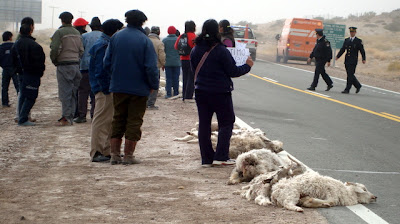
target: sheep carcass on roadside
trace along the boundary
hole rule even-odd
[[[267,149],[256,149],[241,154],[237,157],[235,166],[231,174],[229,179],[228,184],[236,184],[242,182],[249,182],[255,177],[261,174],[265,174],[269,172],[278,170],[282,167],[289,163],[287,163],[276,154]]]
[[[256,204],[260,205],[265,206],[272,204],[271,200],[270,200],[272,188],[273,185],[279,182],[279,180],[301,174],[305,172],[306,168],[296,161],[289,157],[292,161],[289,166],[282,167],[278,170],[266,173],[267,174],[261,174],[256,177],[247,185],[242,188],[241,196],[249,200],[254,200]]]
[[[313,208],[339,206],[348,206],[358,204],[367,204],[373,202],[375,202],[377,197],[367,190],[363,184],[346,182],[345,183],[327,176],[324,176],[314,171],[308,171],[303,174],[290,178],[284,178],[272,187],[271,200],[276,205],[281,206],[289,210],[303,212],[303,209],[298,206]]]

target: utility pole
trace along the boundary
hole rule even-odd
[[[84,13],[87,13],[84,11],[78,11],[80,14],[81,19],[82,18]]]
[[[54,29],[54,25],[53,27],[54,21],[54,9],[59,7],[51,6],[50,6],[48,7],[52,8],[52,29]]]

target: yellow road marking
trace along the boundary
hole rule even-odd
[[[393,117],[393,118],[400,119],[400,117],[395,115],[384,112],[381,112],[382,114]]]
[[[248,74],[254,77],[271,83],[277,85],[294,90],[300,92],[304,93],[318,97],[334,102],[340,104],[356,109],[372,114],[391,120],[395,121],[400,123],[400,117],[386,113],[384,112],[380,113],[370,110],[360,107],[347,103],[334,99],[310,92],[303,90],[299,89],[289,86],[280,83],[274,82],[269,80],[258,76],[253,74]]]

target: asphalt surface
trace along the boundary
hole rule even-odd
[[[305,91],[312,81],[313,74],[309,72],[284,66],[269,62],[257,61],[253,67],[250,74],[234,79],[234,86],[233,97],[236,116],[254,128],[261,128],[270,139],[278,139],[284,142],[284,149],[311,168],[323,175],[327,175],[342,181],[357,182],[364,184],[368,190],[378,197],[377,202],[364,206],[388,223],[400,223],[400,194],[399,190],[400,182],[400,93],[385,91],[364,85],[359,94],[354,94],[356,88],[352,88],[350,94],[341,94],[346,85],[344,80],[333,79],[334,87],[328,92],[324,91],[327,86],[321,77],[316,92]],[[335,207],[326,209],[318,209],[332,223],[377,223],[368,219],[364,220],[346,207]]]

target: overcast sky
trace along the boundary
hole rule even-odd
[[[199,29],[205,20],[212,18],[218,21],[222,19],[227,19],[233,23],[241,21],[247,21],[254,24],[265,23],[275,20],[293,17],[303,17],[310,18],[313,16],[322,16],[326,18],[330,17],[339,16],[345,17],[351,14],[363,13],[373,11],[379,14],[383,12],[388,12],[400,8],[400,0],[324,0],[233,0],[226,1],[222,0],[145,0],[138,1],[134,0],[42,0],[42,24],[37,24],[36,29],[50,28],[52,25],[52,9],[50,6],[59,7],[54,9],[54,28],[58,27],[61,23],[57,16],[64,11],[69,11],[73,14],[75,19],[79,17],[83,17],[90,22],[92,17],[97,16],[103,21],[107,19],[114,18],[119,19],[124,22],[124,15],[126,11],[133,9],[138,9],[144,12],[149,19],[144,26],[161,26],[162,36],[165,36],[168,26],[173,25],[181,31],[184,31],[184,22],[188,20],[193,20]]]

